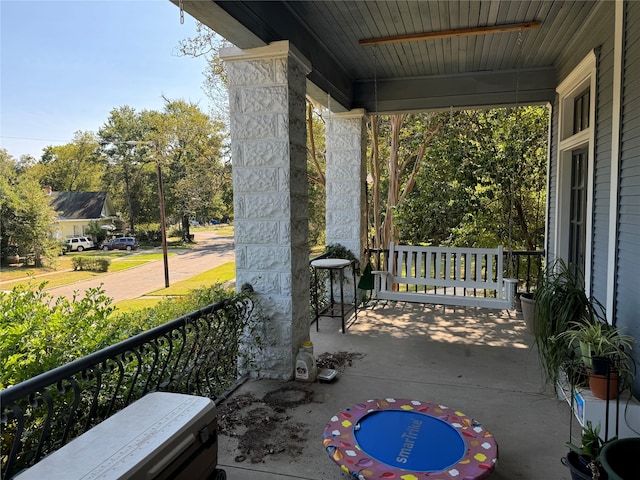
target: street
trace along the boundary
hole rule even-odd
[[[71,299],[75,292],[83,293],[86,289],[96,287],[101,284],[107,296],[113,298],[114,302],[137,298],[150,292],[164,288],[164,275],[163,260],[154,261],[134,268],[107,274],[101,277],[53,288],[46,291],[55,297],[63,296]],[[182,251],[176,255],[170,256],[168,260],[169,277],[170,285],[189,278],[228,262],[234,261],[235,256],[233,236],[220,236],[211,231],[204,231],[195,233],[195,240],[196,244],[193,249]]]

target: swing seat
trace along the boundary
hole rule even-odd
[[[494,249],[474,248],[457,248],[396,245],[392,242],[390,245],[386,271],[372,271],[376,278],[374,291],[376,299],[385,300],[504,309],[514,309],[515,292],[518,279],[503,278],[503,246]]]

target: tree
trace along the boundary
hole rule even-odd
[[[307,152],[308,198],[308,205],[309,241],[310,245],[323,245],[326,240],[326,161],[325,124],[321,107],[307,100],[306,108]]]
[[[413,243],[443,243],[470,246],[494,246],[500,244],[515,248],[535,249],[542,244],[544,229],[544,210],[548,111],[543,107],[521,107],[517,109],[495,109],[484,111],[465,111],[454,114],[425,152],[426,161],[425,166],[417,178],[416,189],[396,212],[401,240]]]
[[[169,214],[180,220],[184,240],[190,239],[190,220],[194,217],[198,217],[213,207],[215,203],[221,201],[224,184],[230,182],[229,172],[223,162],[224,125],[220,122],[214,120],[201,111],[196,105],[182,100],[170,101],[166,99],[164,112],[152,115],[150,122],[153,126],[147,140],[153,146],[147,152],[152,154],[152,159],[163,167],[163,174],[165,181],[165,208]]]
[[[228,107],[228,88],[227,75],[224,62],[220,59],[219,52],[226,42],[222,37],[202,23],[196,22],[196,33],[194,37],[188,37],[179,42],[178,51],[180,55],[192,57],[206,57],[207,61],[207,68],[204,73],[204,86],[203,90],[209,99],[212,107],[211,112],[212,116],[218,119],[227,125],[229,116]]]
[[[0,177],[0,221],[2,225],[2,239],[3,257],[12,246],[16,246],[21,257],[27,258],[32,255],[36,266],[41,267],[45,261],[53,262],[59,251],[58,244],[54,237],[56,216],[49,204],[49,201],[40,186],[34,179],[24,176],[12,184],[4,177]]]
[[[54,191],[98,191],[104,170],[104,163],[99,156],[98,143],[93,133],[77,131],[72,142],[65,145],[45,147],[41,160],[39,165],[29,165],[27,158],[21,163],[21,167],[43,185],[51,186]]]
[[[399,236],[394,217],[396,211],[413,191],[418,173],[424,160],[425,151],[430,143],[437,135],[448,119],[448,115],[435,113],[424,113],[420,114],[396,114],[378,119],[374,116],[371,124],[372,144],[370,160],[373,185],[374,248],[388,248],[390,240],[397,241]],[[381,150],[379,143],[379,120],[387,122],[383,129],[389,140],[389,148]],[[381,195],[386,182],[386,195],[385,214],[381,216]]]
[[[107,161],[106,169],[103,178],[103,187],[109,191],[117,209],[126,214],[130,231],[135,233],[135,225],[137,221],[150,221],[151,204],[145,204],[144,199],[149,197],[155,188],[149,186],[151,175],[145,172],[143,152],[139,147],[139,142],[143,140],[150,130],[150,126],[147,121],[148,114],[138,113],[128,105],[112,109],[106,123],[98,130],[98,139],[101,154]]]

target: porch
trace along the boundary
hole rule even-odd
[[[399,302],[359,310],[357,321],[342,335],[340,319],[321,318],[319,333],[311,329],[315,357],[322,359],[326,352],[336,354],[345,363],[334,383],[310,384],[272,380],[250,380],[239,388],[219,409],[220,438],[219,465],[233,479],[272,480],[284,478],[319,479],[347,478],[328,457],[322,445],[322,432],[331,417],[347,406],[374,398],[409,398],[441,404],[457,409],[479,421],[494,435],[499,446],[500,457],[493,479],[569,479],[569,472],[559,460],[567,452],[563,442],[568,441],[570,416],[568,405],[557,400],[549,390],[543,392],[540,372],[531,334],[526,329],[520,314],[507,311],[405,303]],[[261,438],[260,429],[267,429],[269,435]]]
[[[211,397],[218,405],[219,452],[217,465],[235,479],[269,480],[282,478],[323,479],[341,478],[340,469],[327,457],[322,444],[322,433],[330,418],[344,408],[374,398],[406,398],[442,404],[460,411],[482,423],[498,442],[500,457],[493,479],[568,479],[569,472],[560,462],[570,430],[570,412],[567,405],[542,388],[538,359],[521,316],[513,311],[402,303],[378,303],[359,311],[357,321],[342,335],[340,318],[321,318],[320,331],[310,328],[316,358],[339,370],[338,378],[330,384],[271,380],[249,380],[230,393],[227,387],[237,376],[236,365],[219,362],[221,358],[233,358],[243,318],[250,316],[250,301],[216,304],[0,392],[4,440],[10,443],[2,445],[9,456],[2,459],[3,476],[9,478],[146,393],[160,389]],[[11,447],[14,434],[19,438]]]

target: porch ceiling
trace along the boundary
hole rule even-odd
[[[569,48],[589,16],[596,15],[600,2],[570,1],[456,1],[450,0],[402,1],[220,1],[184,0],[184,7],[187,12],[240,48],[251,48],[282,40],[289,40],[312,62],[313,70],[309,76],[309,95],[327,106],[330,95],[332,110],[363,108],[371,112],[426,110],[547,102],[552,100],[557,79],[554,66],[563,50]],[[539,27],[518,31],[464,35],[364,46],[359,43],[364,39],[521,24],[525,22],[540,22]]]

